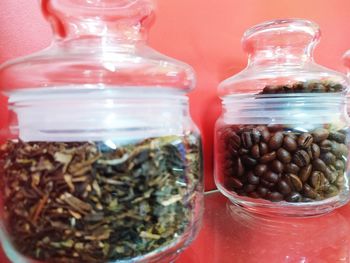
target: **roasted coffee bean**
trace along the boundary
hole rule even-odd
[[[230,145],[232,149],[237,150],[238,150],[241,144],[241,142],[240,138],[236,133],[232,133],[229,138],[229,139],[226,143]]]
[[[310,162],[310,157],[307,152],[303,150],[300,150],[296,152],[293,157],[293,162],[300,167],[303,167],[309,164]]]
[[[268,124],[267,127],[269,131],[273,133],[275,132],[279,132],[284,129],[284,125],[278,124]]]
[[[243,187],[245,188],[243,188],[246,193],[249,193],[255,191],[256,187],[256,185],[248,184]]]
[[[253,191],[253,192],[248,193],[248,196],[252,198],[256,198],[254,199],[260,198],[260,196],[257,192]]]
[[[262,179],[260,181],[262,186],[265,186],[266,188],[270,188],[274,187],[275,183],[272,183],[266,180]]]
[[[260,158],[260,151],[259,146],[260,145],[256,144],[252,147],[251,152],[252,157],[256,158],[256,159]]]
[[[333,197],[339,194],[339,190],[336,186],[332,185],[330,185],[326,192],[326,196],[324,197],[328,198]]]
[[[320,157],[320,147],[316,144],[314,143],[313,145],[312,143],[311,150],[312,159],[316,159]]]
[[[317,197],[317,193],[310,185],[306,184],[304,184],[303,188],[303,192],[305,196],[305,197],[309,198],[314,199]]]
[[[304,133],[300,135],[298,139],[298,144],[301,148],[306,149],[311,146],[313,142],[313,138],[311,134],[307,133]]]
[[[235,174],[239,177],[242,177],[243,176],[245,171],[244,167],[240,158],[237,159],[236,170],[237,174]]]
[[[257,163],[256,159],[253,158],[249,156],[246,155],[241,157],[242,162],[244,165],[244,166],[248,167],[252,167],[256,165]]]
[[[302,190],[303,184],[301,180],[297,175],[293,174],[287,174],[286,176],[286,180],[289,181],[292,187],[295,191],[300,192]]]
[[[323,141],[327,139],[329,135],[329,131],[327,129],[321,128],[317,128],[319,129],[315,129],[312,133],[314,141],[315,142],[317,143]]]
[[[277,192],[268,192],[266,196],[267,199],[273,202],[278,202],[283,200],[283,195],[281,193]]]
[[[244,148],[249,149],[253,146],[252,133],[250,131],[246,131],[242,133],[241,137],[241,141]]]
[[[283,163],[290,163],[292,158],[289,152],[286,150],[282,148],[281,148],[277,150],[277,158]]]
[[[259,152],[261,156],[267,154],[269,149],[268,150],[268,146],[265,142],[261,142],[259,145]]]
[[[238,152],[240,156],[249,154],[249,150],[244,148],[240,148],[238,151]]]
[[[258,185],[260,181],[260,178],[254,174],[254,173],[250,171],[247,175],[248,181],[250,184],[254,185]]]
[[[287,182],[283,180],[280,180],[278,183],[278,190],[281,194],[285,195],[289,195],[287,194],[291,193],[291,189]]]
[[[300,170],[299,177],[303,183],[307,181],[309,178],[311,174],[312,170],[312,166],[311,164],[309,165],[304,167]]]
[[[345,143],[346,137],[346,135],[342,133],[334,131],[333,131],[329,133],[329,139],[332,140],[333,140],[339,143]]]
[[[262,177],[263,177],[263,179],[271,183],[276,183],[279,179],[279,178],[278,174],[275,173],[271,171],[267,171]]]
[[[291,202],[300,202],[302,198],[303,197],[299,194],[301,193],[295,192],[293,192],[287,196],[286,201]]]
[[[325,172],[327,168],[327,165],[320,159],[315,159],[312,164],[313,164],[313,169],[317,171]]]
[[[330,152],[326,153],[323,153],[320,158],[321,159],[328,165],[333,164],[334,164],[336,160],[336,156]]]
[[[336,180],[338,176],[338,172],[336,170],[332,170],[328,167],[327,167],[324,172],[325,177],[330,181],[328,182],[334,183]]]
[[[261,197],[265,197],[269,190],[266,188],[262,186],[258,186],[257,191]]]
[[[282,146],[284,137],[282,132],[276,132],[270,139],[269,143],[269,147],[271,150],[275,150],[281,147]]]
[[[344,162],[340,160],[336,160],[335,164],[335,168],[338,170],[343,171],[345,167]]]
[[[323,173],[318,171],[315,171],[311,174],[309,182],[311,187],[312,187],[317,191],[321,188],[324,181],[324,175]]]
[[[278,174],[282,173],[284,169],[284,167],[281,161],[277,160],[275,160],[271,162],[270,167],[272,171]]]
[[[255,174],[256,175],[260,177],[261,176],[266,172],[267,172],[268,168],[268,166],[264,164],[260,164],[256,166],[254,170]]]
[[[261,134],[259,130],[255,128],[254,127],[251,131],[251,135],[253,143],[253,144],[257,144],[259,143],[261,138]]]
[[[232,184],[235,189],[241,189],[243,186],[243,184],[239,179],[235,178],[231,178],[231,180]]]
[[[268,163],[276,159],[276,152],[274,151],[270,153],[268,153],[264,155],[260,158],[260,162],[264,164],[267,163]]]
[[[332,150],[332,147],[333,143],[329,140],[325,139],[327,140],[323,140],[319,145],[321,152],[328,152]]]
[[[286,164],[284,168],[284,171],[287,173],[299,174],[298,173],[300,169],[298,165],[297,167],[297,165],[293,163],[288,163],[290,164]]]
[[[293,152],[297,150],[297,144],[295,140],[295,139],[292,138],[292,136],[287,135],[289,136],[285,136],[283,142],[283,148],[290,152]]]

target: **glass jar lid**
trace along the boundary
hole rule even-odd
[[[246,68],[236,75],[222,82],[218,90],[220,96],[239,94],[262,95],[280,94],[310,93],[345,93],[347,89],[347,81],[344,75],[316,64],[313,57],[314,48],[319,41],[321,33],[319,27],[314,23],[310,21],[299,19],[285,19],[265,22],[253,27],[246,31],[242,39],[243,50],[248,53],[248,64]]]

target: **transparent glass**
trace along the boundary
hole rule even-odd
[[[343,57],[343,61],[347,71],[347,76],[349,80],[350,78],[350,50],[348,50],[344,55]],[[348,93],[347,95],[347,109],[349,115],[350,113],[350,97]]]
[[[347,203],[349,199],[348,160],[349,121],[346,111],[345,95],[348,84],[345,76],[318,65],[314,62],[312,54],[320,35],[318,26],[307,20],[290,19],[266,22],[250,29],[245,33],[242,41],[244,49],[249,55],[248,66],[243,71],[221,83],[218,90],[222,100],[223,112],[216,124],[215,141],[215,178],[218,189],[234,203],[252,212],[266,215],[297,216],[313,216],[326,213]]]
[[[154,6],[152,0],[41,0],[41,7],[54,32],[54,39],[50,47],[38,53],[5,63],[0,68],[0,85],[2,93],[8,97],[9,110],[8,125],[0,133],[1,232],[0,237],[7,256],[14,262],[171,262],[190,244],[199,230],[203,206],[202,153],[200,135],[189,114],[189,102],[186,94],[195,86],[195,76],[191,67],[154,51],[146,45],[147,31],[154,13]]]

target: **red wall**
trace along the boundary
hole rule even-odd
[[[201,129],[204,136],[206,176],[206,183],[207,189],[214,187],[212,175],[212,140],[214,123],[220,112],[220,103],[216,96],[216,86],[220,81],[244,68],[246,61],[246,56],[242,51],[240,44],[240,39],[245,29],[257,23],[270,19],[295,17],[311,19],[319,24],[323,33],[323,38],[316,52],[316,58],[318,62],[335,69],[342,70],[340,59],[342,55],[350,46],[350,0],[325,1],[321,0],[181,0],[158,0],[157,20],[150,34],[150,45],[162,52],[191,64],[198,73],[198,87],[191,95],[191,104],[192,116]],[[0,0],[0,62],[19,56],[27,54],[47,46],[50,41],[50,30],[48,26],[40,15],[36,0]],[[3,104],[0,112],[4,111]]]

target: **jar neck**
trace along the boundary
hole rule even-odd
[[[303,126],[316,124],[333,123],[340,119],[347,119],[346,98],[341,94],[329,94],[325,95],[315,94],[285,94],[281,95],[266,95],[259,97],[255,95],[234,95],[223,97],[223,117],[226,121],[234,123],[251,124],[264,124],[268,123],[285,124],[302,124]]]
[[[17,92],[10,94],[9,103],[10,109],[17,117],[18,123],[16,127],[11,127],[12,133],[16,133],[21,140],[26,141],[98,141],[112,138],[122,143],[131,139],[141,139],[171,135],[183,135],[184,131],[191,128],[188,98],[181,94],[166,94],[161,91],[157,94],[151,91],[136,89],[132,90],[116,91],[111,90],[107,91],[96,90],[90,91],[84,90],[67,93],[62,91],[53,93],[49,89],[47,94],[41,90],[41,96],[29,92],[21,93]]]

